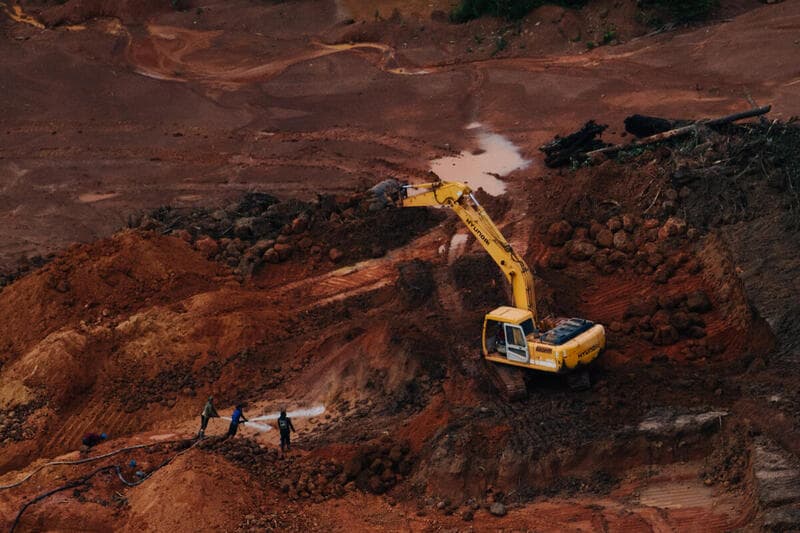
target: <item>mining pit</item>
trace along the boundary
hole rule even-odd
[[[800,121],[800,2],[723,1],[708,20],[657,24],[653,2],[597,0],[578,8],[541,5],[516,22],[486,16],[460,24],[447,19],[456,2],[376,0],[206,1],[0,0],[0,324],[0,527],[16,531],[265,531],[788,531],[800,529],[800,326]],[[416,185],[436,178],[466,182],[515,250],[533,268],[539,318],[582,316],[605,326],[608,345],[590,369],[591,388],[573,391],[561,375],[525,372],[525,397],[511,402],[499,392],[480,351],[484,314],[510,301],[509,287],[497,266],[450,210],[433,208],[405,209],[376,202],[369,189],[388,178]],[[632,114],[653,118],[644,129],[692,126],[686,134],[639,145],[625,129]],[[275,419],[286,408],[296,428],[290,452],[281,453]],[[539,147],[565,140],[585,140],[587,149],[546,157]],[[771,104],[770,112],[724,124],[703,121],[757,106]],[[198,440],[199,414],[210,395],[221,414]],[[237,403],[252,421],[227,440],[228,419]],[[90,450],[80,444],[90,431],[109,435]],[[611,143],[619,150],[591,157]]]

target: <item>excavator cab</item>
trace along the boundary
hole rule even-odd
[[[528,363],[530,359],[530,352],[528,344],[528,337],[539,334],[534,325],[532,312],[507,306],[501,306],[486,315],[484,323],[483,336],[484,355],[488,355],[493,353],[517,363]]]

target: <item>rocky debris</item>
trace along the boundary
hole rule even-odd
[[[640,337],[657,345],[669,345],[674,344],[682,338],[697,339],[703,339],[706,335],[705,328],[706,324],[700,314],[709,312],[712,308],[709,299],[703,291],[695,291],[689,294],[662,294],[658,296],[651,296],[646,299],[634,298],[628,306],[623,315],[623,322],[619,322],[615,327],[617,331],[629,333],[636,331]],[[709,355],[707,350],[703,356]]]
[[[409,455],[410,447],[407,442],[396,442],[387,436],[376,443],[368,444],[362,447],[358,451],[344,466],[344,472],[347,480],[353,482],[358,489],[376,494],[383,494],[408,476],[413,468],[413,458]]]
[[[35,435],[33,427],[27,423],[28,417],[42,405],[44,401],[36,400],[38,401],[15,405],[3,411],[0,411],[0,445],[8,444],[19,441],[32,439]]]
[[[317,264],[323,249],[328,249],[327,256],[334,264],[384,256],[387,249],[402,245],[440,221],[445,215],[432,210],[390,209],[374,209],[372,196],[365,191],[342,196],[320,195],[313,203],[291,200],[282,202],[269,194],[255,192],[246,194],[241,200],[221,209],[177,209],[162,207],[143,217],[136,223],[140,229],[150,231],[167,231],[192,244],[203,255],[226,265],[243,278],[251,275],[267,264],[277,264],[298,258]]]
[[[663,224],[658,218],[643,218],[628,212],[617,215],[609,216],[603,223],[592,219],[588,224],[570,223],[564,220],[552,224],[548,229],[545,239],[548,244],[556,248],[563,246],[563,254],[550,254],[554,257],[542,263],[543,268],[565,268],[568,264],[567,259],[578,262],[590,261],[603,275],[610,275],[620,270],[643,275],[651,275],[656,283],[665,284],[685,265],[686,271],[696,276],[703,268],[698,260],[690,260],[688,255],[680,249],[688,239],[688,233],[695,228],[689,228],[683,219],[669,216]]]
[[[765,437],[759,437],[755,443],[752,460],[753,469],[756,485],[756,492],[760,506],[764,508],[770,508],[800,503],[800,463],[787,452]]]
[[[663,437],[696,433],[716,428],[721,428],[724,417],[729,416],[727,411],[681,412],[671,408],[653,409],[637,426],[638,431],[650,436]]]
[[[12,283],[16,280],[38,269],[51,262],[57,256],[54,254],[50,254],[45,257],[39,255],[35,255],[31,257],[26,256],[20,259],[15,266],[0,271],[0,290],[3,287]],[[60,292],[66,292],[66,290],[56,289]]]
[[[198,444],[201,449],[220,454],[228,460],[255,474],[256,478],[274,487],[292,500],[310,500],[318,503],[328,499],[343,496],[345,492],[346,477],[343,473],[343,465],[335,460],[315,458],[307,458],[289,455],[282,458],[278,451],[264,446],[251,439],[245,438],[228,439],[211,437]]]

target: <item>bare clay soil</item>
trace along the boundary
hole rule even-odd
[[[798,332],[798,134],[800,4],[727,1],[708,23],[655,32],[637,16],[636,2],[592,2],[582,10],[540,7],[517,25],[487,18],[456,26],[446,21],[447,2],[196,1],[175,12],[169,2],[68,0],[0,4],[0,331],[0,526],[19,530],[284,531],[402,530],[673,531],[785,530],[800,527]],[[477,194],[514,247],[535,269],[540,317],[582,316],[605,324],[609,345],[592,369],[592,389],[571,392],[561,376],[527,375],[527,398],[510,404],[497,391],[478,352],[484,312],[508,301],[506,284],[474,239],[453,238],[464,231],[453,215],[440,210],[376,209],[367,188],[389,177],[413,183],[430,180],[430,160],[479,150],[474,124],[507,137],[531,164],[502,177],[505,195]],[[765,121],[712,129],[589,164],[546,170],[538,146],[593,119],[609,125],[604,141],[625,141],[623,118],[634,113],[695,120],[745,109],[748,99],[773,106]],[[211,394],[224,417],[241,401],[250,420],[234,439],[222,439],[228,421],[212,418],[206,440],[196,441],[197,416]],[[283,406],[295,415],[294,450],[280,455],[274,413]],[[111,435],[92,451],[79,451],[81,437],[91,430]],[[614,41],[592,48],[611,27]]]

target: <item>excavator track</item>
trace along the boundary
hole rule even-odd
[[[525,371],[514,366],[497,364],[486,360],[485,364],[489,371],[493,384],[503,398],[508,401],[519,401],[527,398],[527,389],[525,381]]]

